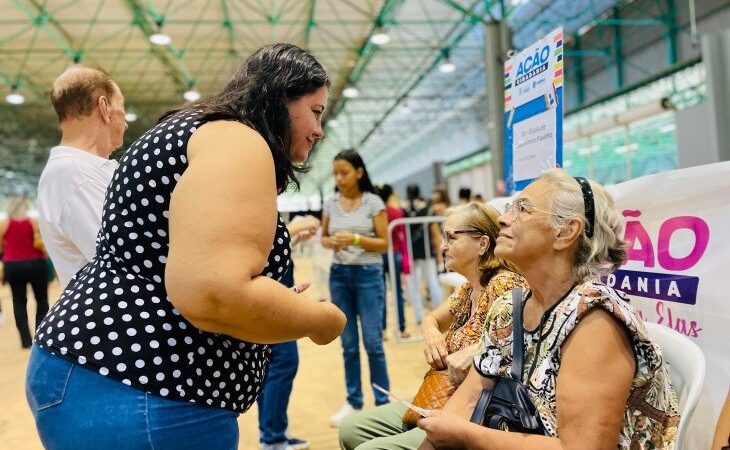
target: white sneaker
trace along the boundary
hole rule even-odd
[[[330,425],[335,428],[338,428],[342,421],[347,417],[362,410],[361,409],[357,409],[348,403],[345,403],[341,408],[330,417]]]

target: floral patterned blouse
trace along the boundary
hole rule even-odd
[[[524,331],[525,348],[523,370],[523,380],[549,435],[558,437],[556,383],[561,363],[561,346],[583,317],[593,308],[602,308],[625,326],[629,334],[637,364],[631,390],[625,411],[617,449],[626,450],[673,449],[679,421],[678,401],[659,347],[651,341],[640,317],[621,292],[599,283],[589,281],[578,285],[560,302],[546,312],[542,326],[532,332]],[[475,367],[483,376],[509,376],[512,359],[512,300],[510,292],[495,301],[486,318],[482,353],[474,358]],[[522,303],[528,296],[526,291]]]
[[[482,288],[477,305],[477,311],[472,315],[470,298],[472,291],[472,286],[468,281],[459,286],[448,299],[448,307],[450,312],[455,318],[446,334],[445,339],[448,355],[479,342],[484,328],[484,320],[493,302],[502,295],[515,287],[527,288],[527,284],[523,277],[505,269],[498,271],[490,280],[486,286]]]

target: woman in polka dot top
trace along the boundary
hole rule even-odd
[[[268,344],[306,337],[325,345],[342,333],[345,317],[331,302],[303,301],[278,282],[290,264],[289,236],[276,208],[276,196],[295,180],[316,141],[322,137],[321,121],[330,84],[325,71],[314,57],[294,45],[278,44],[261,48],[247,59],[222,92],[168,113],[126,151],[107,191],[95,258],[77,273],[38,329],[27,372],[27,395],[44,447],[56,449],[236,449],[238,444],[237,415],[251,407],[261,386],[269,354]]]

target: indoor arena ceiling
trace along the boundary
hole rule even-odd
[[[0,0],[0,100],[14,91],[26,97],[23,105],[0,105],[0,176],[20,189],[25,179],[34,182],[46,161],[48,148],[58,141],[57,122],[46,96],[53,79],[74,61],[105,68],[118,83],[126,98],[127,110],[139,118],[128,128],[127,143],[149,126],[163,110],[183,103],[183,92],[197,89],[203,96],[218,91],[244,58],[260,46],[274,42],[291,42],[308,49],[327,67],[332,83],[325,140],[318,145],[312,158],[313,169],[306,177],[303,190],[311,193],[328,184],[332,154],[348,146],[358,149],[364,156],[375,179],[393,173],[393,167],[413,168],[415,164],[429,164],[417,153],[424,140],[434,134],[459,136],[460,115],[481,110],[485,97],[484,60],[484,24],[506,16],[515,49],[557,26],[564,26],[568,34],[593,25],[620,2],[613,0],[136,0]],[[164,33],[172,39],[168,46],[151,44],[150,35]],[[380,45],[373,43],[372,36],[383,31],[391,41]],[[360,95],[350,98],[342,94],[345,87],[356,87]],[[442,161],[461,156],[444,147]],[[447,59],[454,65],[451,73],[440,70]]]

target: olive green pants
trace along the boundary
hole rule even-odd
[[[344,419],[339,428],[339,435],[340,447],[344,450],[416,450],[426,437],[425,432],[418,428],[408,430],[403,426],[402,419],[406,407],[397,402],[392,402],[372,409],[354,414]]]

